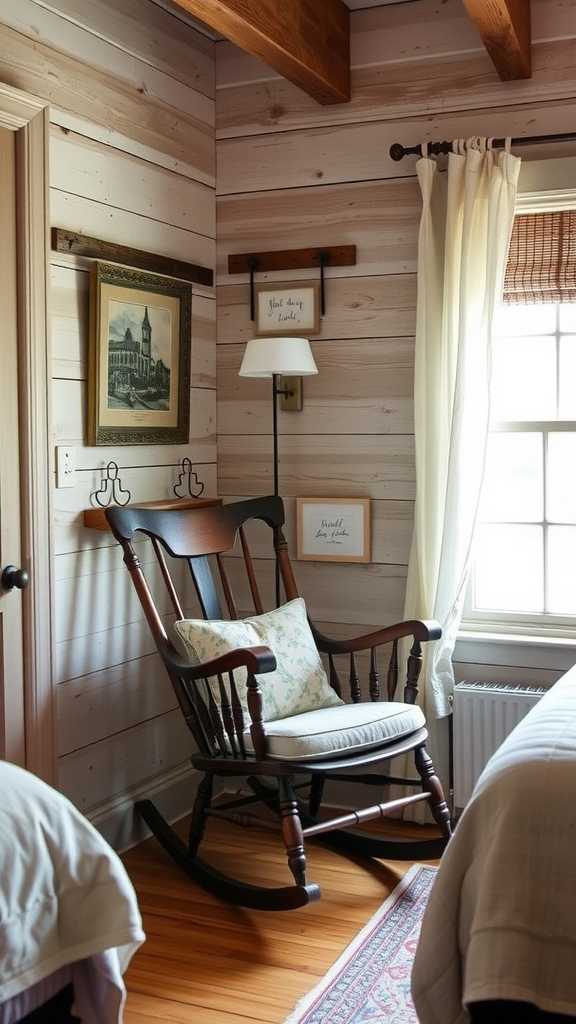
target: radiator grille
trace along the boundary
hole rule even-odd
[[[454,768],[454,805],[457,810],[463,809],[470,798],[475,784],[487,762],[513,729],[547,691],[543,688],[492,682],[462,682],[455,685],[454,698],[453,744]]]

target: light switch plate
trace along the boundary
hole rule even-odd
[[[76,483],[76,471],[75,448],[70,446],[57,446],[56,451],[56,488],[74,487]]]

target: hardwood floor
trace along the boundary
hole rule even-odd
[[[230,907],[194,885],[172,864],[153,838],[125,854],[124,861],[138,893],[148,940],[134,959],[127,976],[128,996],[125,1024],[148,1024],[158,1021],[192,1024],[246,1024],[283,1022],[300,998],[314,986],[387,896],[411,863],[405,862],[354,861],[310,843],[308,847],[309,879],[321,885],[322,900],[299,911],[264,913]],[[219,867],[251,882],[272,885],[285,884],[289,876],[279,837],[266,829],[243,829],[221,822],[212,822],[201,851]],[[401,825],[402,832],[422,836],[424,829]]]

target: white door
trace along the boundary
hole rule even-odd
[[[26,583],[26,575],[21,566],[20,467],[18,411],[17,314],[16,201],[16,133],[0,127],[0,757],[24,766],[26,759],[25,749],[22,590]]]

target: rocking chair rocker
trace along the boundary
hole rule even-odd
[[[349,752],[288,756],[275,753],[274,723],[263,722],[260,677],[275,670],[276,660],[270,648],[259,646],[239,648],[198,665],[186,660],[171,641],[154,601],[132,544],[136,532],[150,537],[176,617],[184,620],[184,612],[164,554],[187,562],[204,619],[223,619],[212,563],[217,569],[230,620],[239,616],[222,557],[239,539],[249,591],[257,616],[264,611],[244,527],[251,520],[260,520],[270,527],[287,601],[299,597],[283,533],[284,513],[282,499],[272,497],[247,500],[220,507],[163,511],[132,507],[107,509],[107,519],[124,552],[124,559],[197,749],[190,761],[202,775],[194,805],[188,843],[184,843],[149,800],[138,801],[136,808],[164,848],[189,877],[231,903],[258,909],[273,910],[298,908],[319,897],[319,887],[306,881],[305,839],[316,837],[347,854],[392,859],[423,859],[440,857],[451,833],[450,815],[439,780],[426,749],[427,731],[416,703],[418,678],[422,662],[421,643],[440,638],[441,630],[437,622],[405,621],[351,640],[329,640],[310,623],[317,651],[328,656],[329,684],[340,698],[342,690],[335,659],[340,655],[348,656],[351,703],[327,710],[338,714],[346,738],[346,717],[355,705],[363,717],[372,720],[370,737],[361,743],[362,729],[350,729]],[[197,856],[208,817],[228,815],[242,824],[249,820],[243,812],[236,816],[235,809],[260,801],[277,815],[294,884],[279,888],[253,886],[224,875]],[[319,818],[325,780],[335,780],[382,786],[388,784],[417,787],[420,792],[325,821]],[[380,838],[349,829],[421,800],[428,801],[442,838],[417,841]],[[377,648],[393,645],[387,675],[385,705],[364,704],[354,655],[369,650],[369,701],[380,701]],[[217,777],[246,779],[253,795],[212,806],[213,781]],[[397,778],[382,773],[383,763],[413,750],[418,778]],[[412,636],[403,704],[393,703],[398,683],[398,640]],[[233,671],[242,666],[247,672],[246,694],[250,723],[246,726]],[[295,791],[310,786],[306,808],[298,799]],[[321,734],[323,709],[305,715],[315,721]],[[291,719],[283,719],[284,734],[290,731]],[[221,699],[214,700],[214,685]]]

